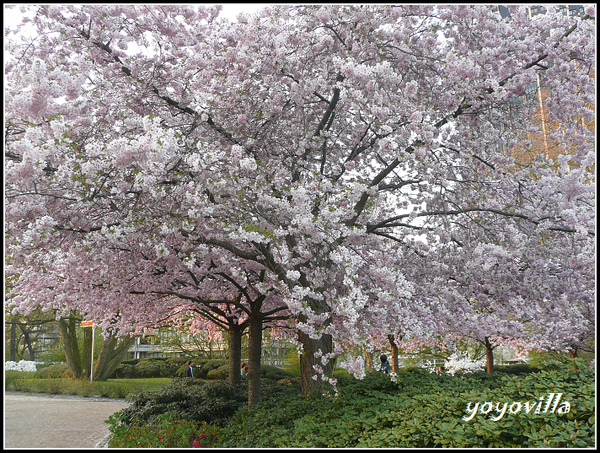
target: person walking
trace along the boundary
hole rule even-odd
[[[186,365],[185,372],[185,377],[193,378],[193,361],[191,360],[189,360]]]

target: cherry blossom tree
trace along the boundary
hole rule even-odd
[[[248,355],[249,369],[249,406],[259,403],[261,385],[260,364],[262,353],[262,333],[265,328],[277,328],[280,322],[288,320],[290,316],[286,306],[271,288],[267,289],[264,270],[259,275],[246,271],[217,275],[207,273],[199,279],[192,273],[193,285],[189,283],[184,285],[179,281],[179,289],[168,292],[169,296],[174,296],[180,301],[188,301],[188,305],[178,302],[173,305],[174,311],[167,321],[169,323],[178,318],[187,318],[191,321],[186,328],[192,332],[206,329],[206,324],[210,323],[225,330],[228,334],[229,350],[229,381],[233,384],[239,384],[241,380],[240,370],[242,337],[245,330],[249,329],[249,351]],[[209,281],[215,279],[224,295],[220,300],[215,298],[216,286]],[[208,287],[211,288],[211,298],[207,299],[197,296]],[[190,319],[189,314],[196,315]]]
[[[410,335],[427,335],[459,306],[436,295],[446,277],[478,263],[447,259],[454,254],[468,260],[473,252],[519,232],[510,252],[552,238],[547,252],[562,257],[566,246],[573,259],[563,271],[588,262],[593,242],[595,138],[585,126],[593,119],[594,7],[582,17],[563,16],[557,9],[531,19],[525,7],[511,6],[511,20],[504,20],[488,6],[384,5],[272,6],[232,23],[218,18],[219,7],[169,5],[47,6],[31,6],[36,37],[8,40],[6,104],[6,236],[12,262],[6,271],[23,275],[14,294],[15,309],[24,312],[39,304],[83,309],[99,319],[112,319],[124,333],[168,314],[175,307],[155,296],[172,293],[180,300],[208,300],[214,290],[207,276],[213,274],[242,288],[257,285],[245,299],[262,307],[269,293],[297,319],[304,392],[319,386],[330,371],[336,344],[364,342],[374,334],[398,334],[399,319]],[[541,156],[520,168],[511,154],[521,137],[505,125],[507,117],[534,130],[526,115],[510,103],[540,76],[548,90],[547,109],[565,153],[557,162]],[[569,297],[587,298],[589,280],[574,270]],[[531,260],[537,278],[544,279],[543,263]],[[264,276],[256,282],[240,279],[245,271]],[[507,298],[526,305],[521,289]],[[507,279],[513,269],[505,265],[501,273]]]

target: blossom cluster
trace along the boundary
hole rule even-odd
[[[20,360],[19,362],[9,361],[5,361],[5,371],[13,370],[20,371],[33,372],[37,371],[37,367],[36,362],[32,361]]]
[[[475,372],[483,370],[483,364],[480,362],[472,360],[458,352],[455,352],[448,358],[444,364],[444,368],[445,372],[451,375],[460,374],[466,374]]]

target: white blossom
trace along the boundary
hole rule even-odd
[[[37,371],[37,367],[36,362],[32,361],[20,360],[18,363],[13,361],[5,361],[5,371],[13,370],[18,371],[33,372]]]

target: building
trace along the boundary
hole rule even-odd
[[[565,154],[569,152],[562,144],[550,138],[553,133],[560,129],[560,124],[553,123],[548,116],[545,102],[549,95],[548,89],[544,85],[543,80],[538,73],[535,82],[526,87],[524,96],[513,98],[509,104],[506,117],[507,121],[499,127],[503,129],[509,128],[520,135],[522,143],[529,143],[527,147],[520,145],[511,150],[505,150],[512,153],[518,165],[527,166],[536,155],[543,155],[547,158],[554,159],[561,154]],[[522,124],[514,124],[511,120],[511,110],[525,110],[527,117],[532,118],[533,124],[537,126],[540,132],[534,132],[526,131]],[[571,16],[584,16],[584,5],[558,5],[559,9],[563,14]],[[528,8],[530,18],[547,12],[547,7],[540,5],[534,5]],[[503,19],[510,18],[509,8],[502,5],[492,6],[492,10],[499,13]],[[595,124],[591,123],[583,125],[593,132]],[[548,64],[552,64],[551,60]]]

